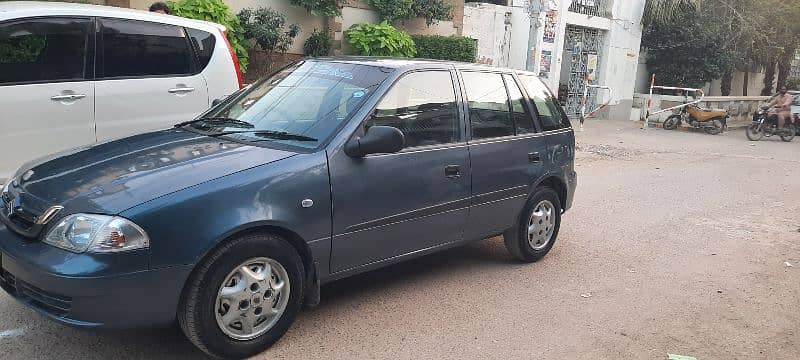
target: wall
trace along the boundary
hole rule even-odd
[[[530,29],[530,17],[523,7],[517,6],[505,6],[483,3],[467,3],[464,7],[463,29],[462,35],[477,40],[477,57],[479,62],[487,65],[519,69],[525,69],[528,58],[529,37]]]

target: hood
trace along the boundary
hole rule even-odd
[[[64,207],[64,214],[80,212],[115,214],[152,199],[236,172],[289,157],[296,153],[244,144],[198,134],[180,129],[171,129],[142,134],[57,154],[25,164],[16,174],[14,189],[24,203],[20,204],[30,212],[39,213],[51,206],[60,205]]]

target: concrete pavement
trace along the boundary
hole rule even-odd
[[[560,237],[551,253],[539,263],[528,265],[514,262],[496,238],[341,281],[324,287],[320,307],[303,311],[287,335],[258,359],[634,359],[666,359],[668,353],[691,355],[701,359],[795,359],[800,357],[800,299],[800,141],[785,144],[775,139],[750,144],[740,130],[718,136],[656,129],[640,130],[638,123],[588,121],[585,132],[578,133],[579,187],[573,210],[564,215]],[[2,359],[86,359],[197,358],[202,355],[173,330],[114,333],[88,333],[53,324],[0,293],[0,352]]]

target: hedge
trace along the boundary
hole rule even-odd
[[[456,36],[452,36],[448,37],[435,35],[412,35],[412,39],[416,45],[417,53],[417,57],[422,58],[469,62],[475,62],[476,58],[476,45],[474,40],[468,37]]]

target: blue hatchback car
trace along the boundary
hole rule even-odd
[[[553,95],[533,73],[438,61],[364,58],[302,59],[225,99],[198,118],[165,130],[137,135],[62,153],[24,165],[4,185],[0,213],[0,286],[14,298],[57,322],[84,328],[136,328],[179,323],[187,337],[203,351],[220,358],[239,358],[262,352],[286,332],[302,305],[318,304],[321,284],[476,240],[503,234],[508,251],[523,262],[537,261],[551,249],[558,235],[562,213],[570,208],[576,185],[574,132]]]

